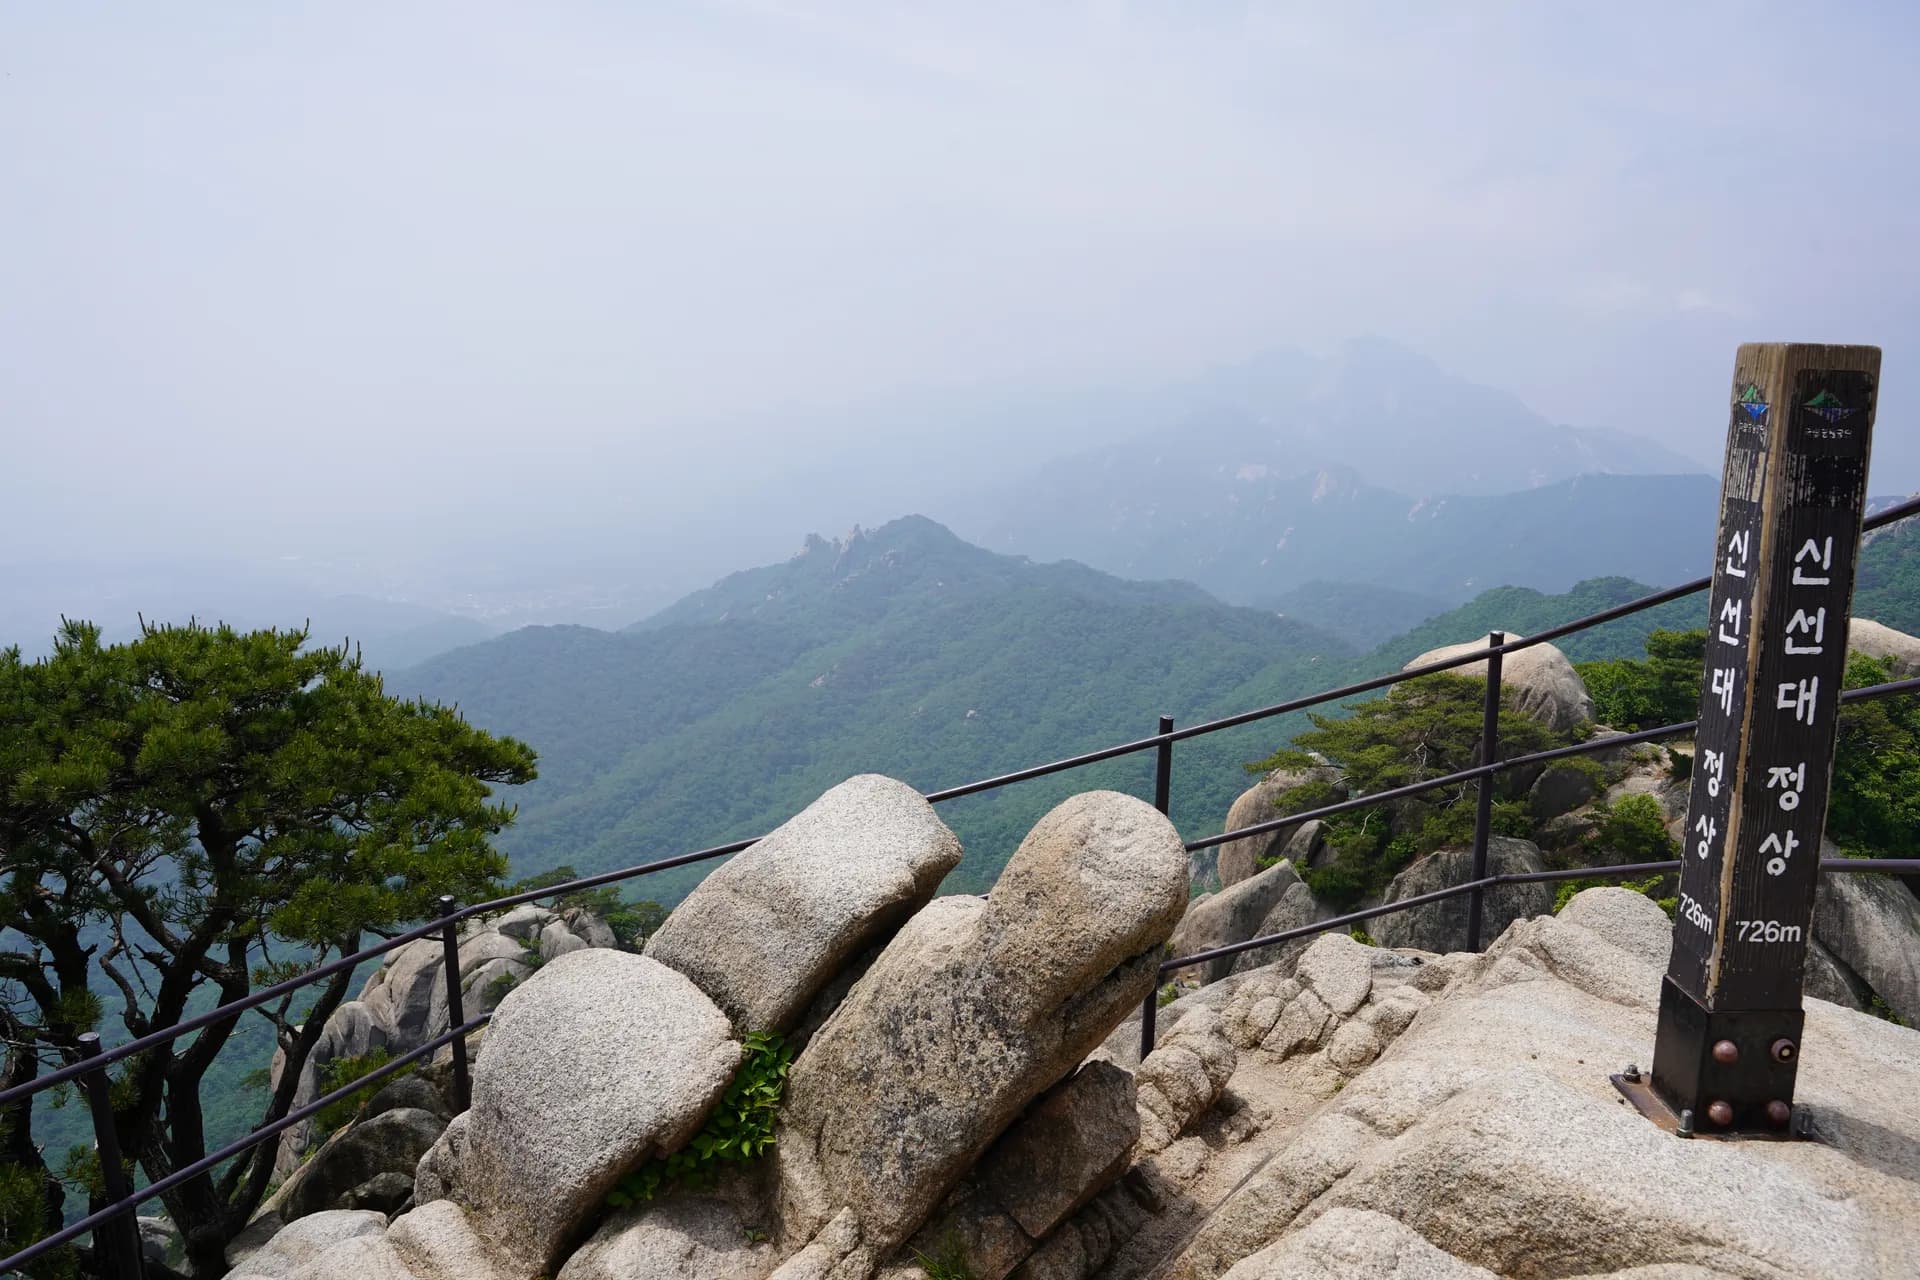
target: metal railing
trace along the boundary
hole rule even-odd
[[[304,973],[111,1049],[101,1049],[96,1035],[81,1036],[75,1062],[0,1092],[0,1108],[77,1079],[89,1102],[109,1202],[70,1225],[0,1260],[0,1273],[13,1271],[90,1232],[110,1274],[140,1277],[142,1266],[135,1214],[142,1205],[311,1119],[322,1110],[450,1046],[456,1111],[471,1104],[465,1042],[491,1015],[463,1019],[458,928],[465,920],[739,853],[762,837],[752,837],[461,907],[443,897],[440,917]],[[137,1191],[127,1184],[108,1092],[110,1065],[244,1013],[419,940],[438,936],[442,944],[450,1030]],[[1161,962],[1159,975],[1461,896],[1469,896],[1468,950],[1479,950],[1486,890],[1509,884],[1576,879],[1608,879],[1676,871],[1678,860],[1539,872],[1487,874],[1493,779],[1502,772],[1690,733],[1693,720],[1506,758],[1497,758],[1502,657],[1707,590],[1712,580],[1704,576],[1519,639],[1495,631],[1485,647],[1299,698],[1181,728],[1163,714],[1151,736],[926,794],[929,802],[940,803],[1150,750],[1156,753],[1152,803],[1163,815],[1169,811],[1174,744],[1483,662],[1486,666],[1480,763],[1465,769],[1184,843],[1191,853],[1444,787],[1478,783],[1471,877],[1457,885]],[[1821,859],[1821,871],[1920,874],[1920,859],[1838,859]],[[1920,677],[1846,691],[1845,702],[1920,692]],[[1863,531],[1880,528],[1920,514],[1920,499],[1912,499],[1866,518]],[[1157,991],[1150,993],[1142,1008],[1142,1055],[1155,1044]]]

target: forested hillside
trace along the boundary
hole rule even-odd
[[[1527,588],[1507,586],[1488,590],[1457,608],[1436,615],[1376,649],[1371,657],[1381,664],[1401,665],[1431,648],[1481,636],[1497,627],[1525,636],[1651,594],[1656,588],[1627,577],[1616,576],[1584,580],[1562,594],[1547,594]],[[1909,521],[1866,535],[1857,575],[1853,613],[1910,633],[1920,630],[1920,522]],[[1704,592],[1565,637],[1556,643],[1576,662],[1640,656],[1648,634],[1657,629],[1684,631],[1704,625],[1707,600]],[[1703,573],[1711,566],[1703,562],[1694,573]]]
[[[846,775],[879,770],[930,791],[1148,734],[1162,711],[1186,723],[1271,703],[1398,667],[1425,650],[1502,628],[1525,635],[1645,595],[1651,588],[1626,577],[1591,578],[1560,594],[1501,586],[1360,655],[1333,632],[1364,633],[1425,603],[1418,595],[1328,583],[1299,593],[1288,616],[1227,606],[1184,582],[1129,582],[1071,563],[1043,565],[974,548],[931,520],[913,516],[833,542],[813,537],[792,560],[737,573],[619,634],[579,627],[531,628],[448,654],[390,678],[394,691],[454,702],[477,724],[525,739],[541,751],[541,779],[519,793],[520,819],[505,838],[518,875],[569,864],[589,873],[766,831]],[[1071,791],[1106,785],[1145,794],[1151,761],[1143,754],[946,806],[970,853],[949,888],[983,886],[1040,812]],[[1244,780],[1238,764],[1269,754],[1305,723],[1292,718],[1180,745],[1176,753],[1175,819],[1189,836],[1215,831]],[[1905,629],[1920,623],[1920,534],[1905,529],[1873,539],[1863,559],[1859,611]],[[1560,642],[1577,662],[1639,655],[1650,631],[1699,626],[1705,596],[1677,601]],[[699,874],[691,869],[649,882],[645,891],[671,902]]]
[[[537,627],[452,653],[390,679],[393,690],[457,703],[472,722],[526,739],[541,752],[541,780],[517,792],[521,816],[503,840],[521,876],[566,863],[588,873],[767,831],[849,773],[880,770],[929,791],[1149,734],[1162,711],[1188,722],[1311,691],[1350,677],[1358,659],[1340,640],[1298,621],[1221,604],[1189,585],[1127,582],[1073,564],[1041,565],[972,548],[933,522],[911,517],[833,544],[815,539],[791,561],[734,575],[625,633]],[[1104,786],[1146,793],[1151,760],[1144,754],[947,805],[944,812],[970,851],[948,888],[974,889],[987,884],[1034,819],[1067,793]],[[1176,818],[1186,830],[1211,829],[1244,784],[1239,762],[1265,753],[1282,727],[1265,725],[1182,745],[1176,754]],[[698,873],[650,881],[645,892],[671,902]]]
[[[1562,594],[1547,594],[1524,587],[1500,587],[1485,591],[1464,605],[1433,617],[1408,632],[1380,646],[1373,655],[1382,663],[1398,666],[1433,648],[1482,636],[1497,628],[1518,635],[1527,635],[1650,595],[1656,589],[1623,576],[1584,580]],[[1702,624],[1706,608],[1705,592],[1567,636],[1556,642],[1575,662],[1640,655],[1646,636],[1655,629],[1686,629]]]
[[[1264,604],[1271,611],[1304,621],[1367,650],[1405,633],[1423,621],[1448,611],[1451,601],[1442,597],[1369,584],[1313,580]]]
[[[1856,580],[1854,614],[1870,618],[1907,633],[1920,633],[1920,520],[1910,519],[1867,536]]]

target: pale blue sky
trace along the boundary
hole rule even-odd
[[[897,408],[981,389],[1139,388],[1283,343],[1325,348],[1357,332],[1391,335],[1465,376],[1511,389],[1554,420],[1653,433],[1692,457],[1716,457],[1734,345],[1759,338],[1871,341],[1887,347],[1875,490],[1919,488],[1920,275],[1915,252],[1916,26],[1908,5],[1564,4],[1242,5],[403,3],[101,5],[0,0],[0,496],[6,559],[43,547],[301,549],[333,539],[413,547],[555,526],[657,532],[834,447],[935,448],[941,429]]]

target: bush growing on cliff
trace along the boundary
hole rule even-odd
[[[1467,769],[1477,763],[1485,687],[1480,679],[1439,673],[1398,686],[1394,694],[1347,706],[1349,717],[1311,715],[1314,728],[1295,737],[1292,746],[1245,767],[1252,772],[1309,767],[1323,760],[1339,770],[1339,783],[1311,782],[1282,793],[1275,802],[1281,815],[1304,812],[1334,800],[1337,785],[1353,796],[1377,793]],[[1331,860],[1322,867],[1301,869],[1304,877],[1319,899],[1337,908],[1384,889],[1393,876],[1423,854],[1472,838],[1478,785],[1469,782],[1425,792],[1406,799],[1337,815],[1328,821]],[[1573,740],[1519,710],[1513,690],[1503,688],[1500,742],[1502,756],[1528,754]],[[1497,834],[1531,835],[1532,825],[1519,798],[1509,795],[1495,802],[1493,828]]]
[[[777,1033],[752,1033],[743,1038],[744,1055],[734,1078],[698,1133],[681,1150],[651,1160],[624,1176],[605,1201],[613,1209],[646,1202],[676,1187],[696,1188],[710,1185],[726,1164],[751,1162],[773,1147],[775,1122],[793,1058],[793,1051]]]
[[[1920,832],[1920,698],[1896,696],[1845,705],[1840,714],[1826,834],[1848,855],[1867,857],[1911,857],[1915,830]],[[1645,658],[1582,664],[1578,668],[1594,697],[1596,719],[1621,728],[1642,728],[1691,720],[1697,712],[1704,665],[1705,630],[1685,632],[1656,631],[1647,641]],[[1847,660],[1845,687],[1855,689],[1892,680],[1891,662],[1853,652]]]
[[[413,1069],[408,1066],[382,1078],[321,1109],[313,1118],[314,1137],[324,1139],[348,1124],[382,1087]],[[384,1066],[391,1060],[392,1054],[384,1047],[375,1047],[366,1054],[333,1059],[319,1071],[318,1094],[330,1093],[361,1079]]]
[[[1646,638],[1644,659],[1621,658],[1577,664],[1576,668],[1593,699],[1593,716],[1597,722],[1622,730],[1637,730],[1692,720],[1697,712],[1707,636],[1704,630],[1679,631],[1655,630]]]
[[[1658,800],[1647,794],[1627,794],[1613,801],[1596,804],[1595,815],[1599,820],[1593,840],[1594,846],[1618,863],[1668,861],[1679,857],[1679,845],[1667,831],[1664,812]]]

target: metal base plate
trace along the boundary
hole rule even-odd
[[[1696,1121],[1690,1131],[1681,1133],[1681,1119],[1655,1091],[1645,1074],[1632,1079],[1618,1072],[1609,1076],[1612,1085],[1644,1116],[1659,1128],[1676,1136],[1723,1141],[1819,1141],[1812,1129],[1810,1112],[1800,1104],[1793,1107],[1792,1118],[1787,1129],[1741,1130],[1709,1130]]]

